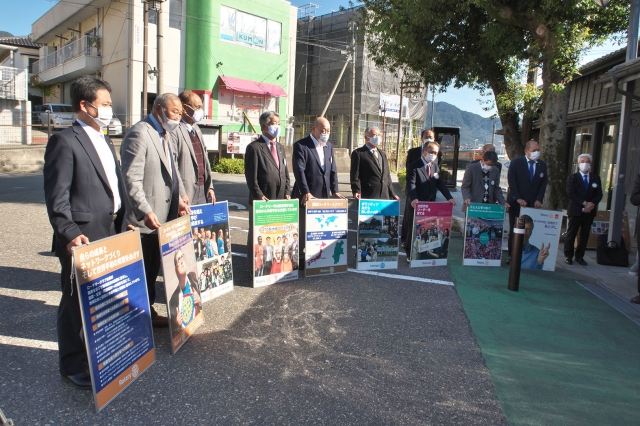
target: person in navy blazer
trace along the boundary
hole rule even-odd
[[[513,231],[516,219],[520,216],[520,207],[528,207],[541,208],[548,181],[547,163],[539,159],[540,153],[540,145],[534,140],[529,140],[525,146],[525,156],[516,158],[511,161],[508,172],[509,196],[507,202],[509,205],[509,225],[510,229],[508,247],[510,258],[512,253],[512,249]],[[511,263],[509,258],[507,264]]]
[[[407,176],[407,191],[409,203],[407,204],[404,215],[408,217],[407,226],[403,226],[402,233],[402,241],[405,241],[404,247],[407,254],[407,261],[410,262],[410,248],[411,230],[413,226],[414,209],[418,201],[435,201],[438,189],[448,201],[455,206],[457,204],[451,195],[443,179],[440,179],[437,158],[440,148],[438,142],[428,142],[423,145],[422,157],[412,163],[409,167],[409,173]]]
[[[305,241],[305,213],[304,206],[309,199],[318,198],[345,198],[339,193],[337,169],[332,145],[329,141],[330,131],[330,123],[325,117],[318,117],[315,121],[310,135],[294,143],[292,159],[295,182],[291,197],[299,199],[301,209],[299,218],[300,228],[300,254],[304,253]],[[300,269],[304,269],[305,262],[300,262]]]
[[[401,200],[400,197],[395,194],[392,183],[389,168],[388,160],[385,153],[378,148],[381,137],[380,129],[374,126],[366,129],[364,134],[365,138],[365,144],[361,147],[353,151],[351,155],[351,162],[350,177],[352,192],[355,199]]]
[[[569,202],[567,210],[568,220],[567,232],[564,247],[565,261],[568,265],[573,263],[575,237],[578,236],[578,245],[575,251],[575,261],[584,266],[588,265],[583,259],[592,223],[597,213],[597,207],[603,196],[600,177],[590,171],[592,159],[590,154],[581,154],[578,158],[579,171],[568,176],[566,186]]]
[[[62,292],[57,315],[57,325],[60,374],[76,388],[91,390],[87,356],[82,336],[82,321],[77,291],[72,277],[72,248],[117,234],[123,230],[128,203],[123,177],[111,140],[102,133],[102,129],[108,125],[112,117],[110,92],[111,88],[109,84],[92,76],[83,76],[71,83],[70,92],[72,104],[78,119],[69,127],[51,137],[46,147],[43,170],[45,199],[49,220],[54,232],[55,250],[61,265],[61,286]]]

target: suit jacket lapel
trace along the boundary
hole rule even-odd
[[[318,166],[321,170],[321,165],[318,153],[313,140],[310,136],[309,138],[310,146],[308,146],[313,156],[315,157]]]
[[[159,134],[151,122],[148,122],[148,126],[147,130],[149,135],[150,136],[162,162],[167,171],[173,178],[172,173],[172,168],[169,166],[167,157],[164,150]],[[167,142],[166,139],[167,139],[165,134],[165,142]]]
[[[99,156],[92,142],[89,137],[79,124],[77,126],[75,123],[73,129],[76,134],[76,137],[85,151],[86,151],[91,161],[107,188],[110,188],[108,180],[103,166]],[[112,146],[111,148],[112,152],[113,150]]]
[[[381,168],[378,164],[378,160],[376,159],[374,154],[373,153],[371,149],[365,148],[368,153],[368,155],[370,159],[378,170],[381,172],[382,172]],[[378,150],[378,153],[380,157],[381,155],[381,151]]]
[[[331,169],[331,156],[328,144],[328,142],[325,144],[323,148],[324,156],[324,164],[325,170],[322,172],[325,173],[329,170]]]
[[[277,165],[272,155],[270,150],[269,143],[266,143],[263,137],[261,135],[260,137],[260,146],[264,154],[273,164],[277,169]],[[276,152],[278,152],[277,147],[276,145]]]
[[[189,133],[188,129],[184,123],[180,123],[180,131],[181,135],[184,140],[184,141],[188,147],[193,163],[197,165],[198,164]]]

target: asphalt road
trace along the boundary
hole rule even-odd
[[[250,267],[246,257],[234,256],[235,291],[204,304],[206,322],[175,356],[171,356],[167,329],[154,329],[157,362],[98,415],[90,392],[75,390],[58,376],[55,322],[59,293],[59,263],[48,253],[52,235],[44,207],[41,175],[0,175],[0,322],[0,409],[18,425],[73,424],[394,424],[477,425],[506,424],[488,372],[454,287],[430,282],[424,278],[447,282],[451,280],[448,268],[410,269],[401,257],[400,268],[389,273],[416,280],[373,276],[352,272],[253,289],[245,278]],[[242,176],[216,175],[216,197],[246,206],[248,193]],[[231,209],[232,252],[246,253],[247,210]],[[346,175],[341,175],[341,192],[350,194]],[[355,267],[355,250],[349,249],[350,268]],[[353,230],[356,222],[355,203],[350,210]],[[349,233],[349,247],[355,245],[355,233]],[[159,295],[164,291],[158,282]]]

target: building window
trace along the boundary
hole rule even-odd
[[[39,58],[28,58],[28,65],[29,73],[33,74],[34,73],[33,68],[33,64],[39,60]]]
[[[169,27],[179,29],[181,28],[182,14],[182,4],[183,4],[182,0],[170,0],[169,5]]]
[[[221,6],[221,12],[220,35],[221,40],[243,45],[255,49],[277,54],[281,54],[281,40],[282,24],[278,22],[269,20],[233,9],[225,6]]]

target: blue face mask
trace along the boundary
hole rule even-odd
[[[268,133],[275,139],[278,138],[280,131],[280,125],[269,125],[267,131],[268,129]]]

